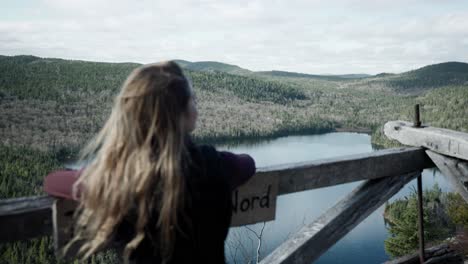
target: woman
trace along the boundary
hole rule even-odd
[[[125,260],[138,263],[225,263],[224,242],[229,228],[232,211],[231,191],[246,181],[255,173],[255,163],[249,155],[237,155],[227,152],[219,152],[209,146],[195,146],[188,135],[196,128],[197,112],[192,88],[179,66],[173,62],[145,65],[133,71],[125,82],[120,93],[116,98],[110,117],[96,137],[83,151],[83,158],[96,157],[84,170],[77,172],[58,171],[47,176],[44,187],[49,194],[79,200],[80,204],[77,215],[74,241],[85,241],[80,251],[82,259],[89,257],[111,241],[120,241],[123,246],[122,254]]]

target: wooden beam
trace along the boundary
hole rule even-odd
[[[352,191],[348,196],[343,199],[312,223],[304,227],[295,235],[281,245],[269,255],[260,262],[264,264],[295,263],[310,263],[316,260],[327,250],[350,231],[401,189],[408,182],[420,174],[420,172],[414,172],[406,175],[370,180],[365,182]]]
[[[384,132],[386,136],[399,142],[406,145],[426,148],[438,153],[465,160],[468,160],[468,134],[461,132],[451,130],[432,127],[426,127],[416,128],[412,126],[412,123],[401,121],[390,121],[385,124],[384,128]]]
[[[421,148],[399,148],[383,150],[362,154],[315,161],[259,168],[255,177],[269,178],[267,177],[278,177],[278,194],[284,194],[318,188],[367,179],[372,179],[405,174],[411,172],[435,166]],[[42,196],[44,197],[27,197],[15,199],[0,200],[0,242],[19,240],[45,235],[52,234],[52,197]]]
[[[76,255],[81,245],[76,243],[70,248],[69,248],[67,252],[63,252],[64,248],[67,244],[73,237],[73,233],[74,229],[73,224],[74,219],[73,218],[75,211],[78,205],[77,201],[66,199],[56,199],[53,204],[52,208],[53,230],[54,245],[55,251],[57,256],[61,256],[67,258],[71,258]]]
[[[47,196],[35,196],[31,197],[27,197],[12,199],[0,200],[0,242],[5,242],[19,240],[24,240],[38,236],[49,235],[52,233],[52,206],[54,198]]]
[[[345,156],[335,158],[273,166],[258,168],[255,177],[262,177],[271,176],[279,178],[278,194],[280,195],[307,190],[325,187],[362,180],[401,175],[435,166],[425,153],[422,148],[402,148],[386,149],[368,153]]]
[[[444,243],[444,244],[437,245],[427,249],[425,251],[426,260],[425,263],[439,264],[458,263],[463,263],[463,254],[458,250],[454,247],[448,244]],[[385,264],[420,264],[419,253],[414,253],[409,255],[408,255],[391,260],[384,263]]]
[[[442,174],[446,176],[456,191],[463,197],[466,202],[468,202],[468,162],[458,159],[445,156],[429,150],[427,150],[426,153],[432,160],[442,173]]]

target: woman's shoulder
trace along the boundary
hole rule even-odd
[[[219,177],[228,182],[231,190],[236,188],[244,183],[255,174],[256,168],[254,159],[249,154],[236,154],[226,151],[218,151],[213,145],[200,145],[195,147],[199,157],[198,163],[202,162],[202,165],[205,169],[209,177]]]
[[[199,145],[198,147],[197,145],[198,152],[206,159],[211,161],[218,160],[220,159],[219,153],[215,147],[211,145]]]
[[[193,144],[189,147],[190,157],[190,164],[192,168],[196,168],[201,169],[206,172],[207,170],[212,172],[217,171],[221,168],[221,164],[220,157],[219,153],[214,146],[210,145],[197,145]]]

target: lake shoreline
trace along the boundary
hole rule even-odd
[[[330,133],[339,133],[343,132],[352,133],[360,133],[370,135],[372,135],[373,131],[371,128],[361,127],[354,128],[352,127],[332,127],[327,129],[321,128],[316,128],[304,129],[300,131],[279,131],[264,135],[248,135],[238,136],[234,135],[230,136],[210,137],[201,137],[191,136],[195,143],[202,144],[228,144],[234,144],[254,142],[258,142],[260,140],[271,140],[282,137],[293,136],[323,135]]]
[[[341,127],[343,128],[336,128],[335,127],[334,132],[343,132],[358,133],[362,133],[371,135],[373,131],[371,128],[367,128],[363,127],[355,128]]]

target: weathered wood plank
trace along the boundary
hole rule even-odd
[[[401,189],[408,182],[420,174],[420,172],[414,172],[406,175],[370,180],[366,181],[355,189],[348,196],[343,199],[312,223],[304,227],[295,235],[281,245],[268,256],[260,262],[263,263],[311,263],[323,254],[327,250],[350,231]]]
[[[385,124],[384,128],[384,132],[387,137],[394,139],[403,144],[418,147],[424,147],[438,153],[454,157],[465,160],[468,160],[468,134],[461,132],[446,129],[431,127],[424,127],[418,128],[412,127],[412,123],[401,121],[390,121]]]
[[[467,168],[468,166],[468,162],[458,159],[445,156],[429,150],[427,150],[426,153],[432,160],[439,169],[447,178],[457,192],[463,197],[466,202],[468,202],[468,172]]]
[[[279,179],[278,194],[282,194],[335,185],[349,182],[404,174],[414,171],[435,166],[421,148],[398,148],[336,158],[316,161],[259,168],[257,174],[253,177],[259,177],[263,180],[273,176]],[[17,199],[0,200],[0,242],[25,239],[52,233],[52,222],[51,209],[54,198],[48,197],[26,197]],[[7,226],[15,226],[11,229]]]
[[[381,150],[373,152],[361,154],[345,156],[329,159],[320,160],[258,168],[255,177],[263,177],[272,175],[279,178],[278,194],[281,195],[301,191],[325,187],[362,180],[401,175],[435,166],[428,157],[422,148],[409,148],[398,148]]]
[[[457,250],[456,250],[448,244],[440,244],[425,250],[426,264],[432,263],[433,264],[438,263],[442,264],[457,263],[463,263],[463,254]],[[420,264],[419,253],[414,253],[409,255],[408,255],[395,259],[386,262],[383,264]]]
[[[50,235],[52,231],[52,213],[51,209],[54,198],[47,196],[33,196],[14,199],[0,200],[0,242],[23,240],[39,236]]]
[[[61,256],[63,255],[66,259],[67,258],[74,256],[78,251],[80,245],[77,244],[73,246],[67,252],[63,252],[64,247],[73,237],[73,217],[76,209],[78,205],[78,201],[63,199],[58,199],[54,201],[52,208],[53,230],[54,246],[56,255]]]

